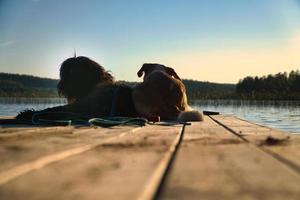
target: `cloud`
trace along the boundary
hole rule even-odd
[[[3,48],[11,46],[15,44],[17,42],[14,40],[8,40],[10,41],[6,41],[0,42],[0,47]]]

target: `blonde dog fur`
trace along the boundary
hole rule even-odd
[[[145,116],[156,115],[160,116],[164,120],[190,121],[203,121],[203,116],[199,111],[193,110],[190,107],[187,102],[186,90],[184,85],[180,78],[177,74],[174,69],[160,64],[146,63],[140,69],[137,74],[140,78],[144,73],[144,81],[133,88],[132,96],[135,108],[138,113]]]

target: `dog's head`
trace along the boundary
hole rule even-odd
[[[143,80],[144,79],[145,81],[147,78],[152,72],[159,71],[163,72],[167,74],[172,77],[181,81],[180,77],[177,74],[173,68],[167,67],[163,65],[154,63],[145,63],[137,73],[138,77],[140,77],[144,74]]]
[[[133,90],[133,98],[136,110],[139,114],[147,116],[152,115],[158,115],[164,120],[176,120],[181,111],[185,111],[188,107],[187,102],[186,93],[184,85],[174,69],[158,64],[144,64],[140,70],[139,69],[138,76],[140,77],[144,74],[144,81],[136,86]]]

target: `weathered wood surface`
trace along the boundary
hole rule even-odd
[[[5,170],[22,163],[24,163],[35,160],[46,155],[51,155],[57,152],[61,153],[62,152],[80,148],[84,147],[88,147],[96,143],[103,142],[110,138],[120,136],[125,133],[136,130],[129,127],[119,127],[111,129],[97,128],[87,128],[75,129],[72,127],[54,127],[42,129],[42,128],[25,131],[17,132],[16,137],[12,136],[8,141],[5,133],[4,139],[1,133],[0,136],[0,146],[1,144],[0,153],[1,161],[0,166],[0,170]],[[17,136],[23,133],[27,135],[27,137],[19,137]],[[16,133],[8,133],[13,135]]]
[[[0,165],[0,199],[23,199],[26,197],[32,199],[125,199],[152,198],[160,182],[160,178],[165,170],[164,165],[166,165],[170,156],[165,156],[172,154],[172,150],[179,141],[182,125],[169,127],[165,126],[149,126],[142,128],[134,129],[126,127],[121,127],[110,129],[105,129],[101,128],[93,129],[75,130],[71,127],[71,133],[68,132],[59,136],[47,134],[47,137],[40,140],[32,140],[26,137],[26,140],[8,141],[1,148],[1,160],[3,160]],[[145,187],[152,184],[152,188]]]
[[[283,132],[258,125],[229,116],[206,117],[204,122],[194,123],[190,126],[168,126],[150,125],[140,128],[125,126],[112,128],[74,127],[32,127],[28,126],[10,127],[0,127],[0,199],[131,199],[278,199],[299,199],[300,193],[300,161],[299,136],[287,134]]]
[[[264,126],[255,124],[253,123],[230,116],[213,116],[212,118],[218,123],[227,128],[235,134],[247,141],[258,146],[263,150],[285,163],[300,173],[300,135],[292,134],[288,134],[279,130]]]
[[[159,195],[159,199],[299,199],[300,193],[300,175],[284,163],[279,161],[256,146],[249,143],[228,131],[207,117],[206,122],[202,124],[200,123],[186,128],[182,144],[171,171],[164,183]]]

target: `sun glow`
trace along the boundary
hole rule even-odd
[[[175,67],[183,77],[191,79],[196,79],[208,81],[223,82],[230,82],[235,83],[242,78],[249,75],[265,75],[267,74],[288,71],[299,68],[300,62],[300,32],[294,35],[290,38],[285,40],[282,46],[267,48],[263,47],[259,48],[253,48],[237,49],[233,48],[229,49],[215,50],[207,52],[193,52],[181,53],[176,55],[168,56],[162,59],[169,65]]]

